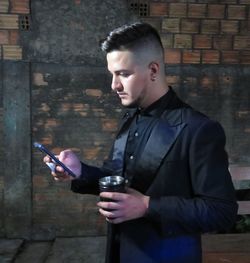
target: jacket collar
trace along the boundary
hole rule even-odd
[[[145,109],[138,108],[128,109],[125,113],[123,117],[124,121],[125,120],[132,117],[136,114],[138,114],[146,116],[156,117],[156,118],[161,116],[164,111],[176,109],[182,107],[189,107],[189,106],[180,100],[177,96],[175,92],[172,88],[171,86],[167,87],[169,88],[168,92],[160,98]]]

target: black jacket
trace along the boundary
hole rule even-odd
[[[151,197],[150,198],[149,208],[145,217],[125,222],[116,226],[109,225],[107,258],[106,262],[118,263],[114,249],[114,239],[118,227],[120,232],[120,263],[201,263],[201,252],[200,233],[215,231],[225,231],[234,223],[237,212],[237,208],[232,181],[228,169],[228,159],[225,150],[225,137],[224,132],[220,124],[197,112],[180,100],[170,88],[171,99],[162,112],[160,116],[153,116],[155,124],[150,136],[144,148],[142,153],[134,167],[134,174],[129,186]],[[82,179],[72,181],[72,190],[76,192],[98,194],[98,178],[106,175],[123,173],[123,161],[130,122],[134,115],[127,114],[118,134],[109,159],[101,169],[83,164],[83,174]]]

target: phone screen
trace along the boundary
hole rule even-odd
[[[75,177],[77,176],[66,166],[57,158],[56,158],[54,154],[48,150],[45,146],[37,142],[34,142],[34,147],[38,149],[42,152],[50,156],[53,161],[57,164],[61,166],[65,171],[69,173],[70,176]]]

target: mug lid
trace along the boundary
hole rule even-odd
[[[124,182],[124,178],[121,176],[106,176],[108,177],[103,177],[99,179],[99,184],[102,185],[119,185],[123,183]]]

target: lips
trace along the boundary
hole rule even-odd
[[[117,93],[120,98],[126,97],[128,95],[125,93]]]

